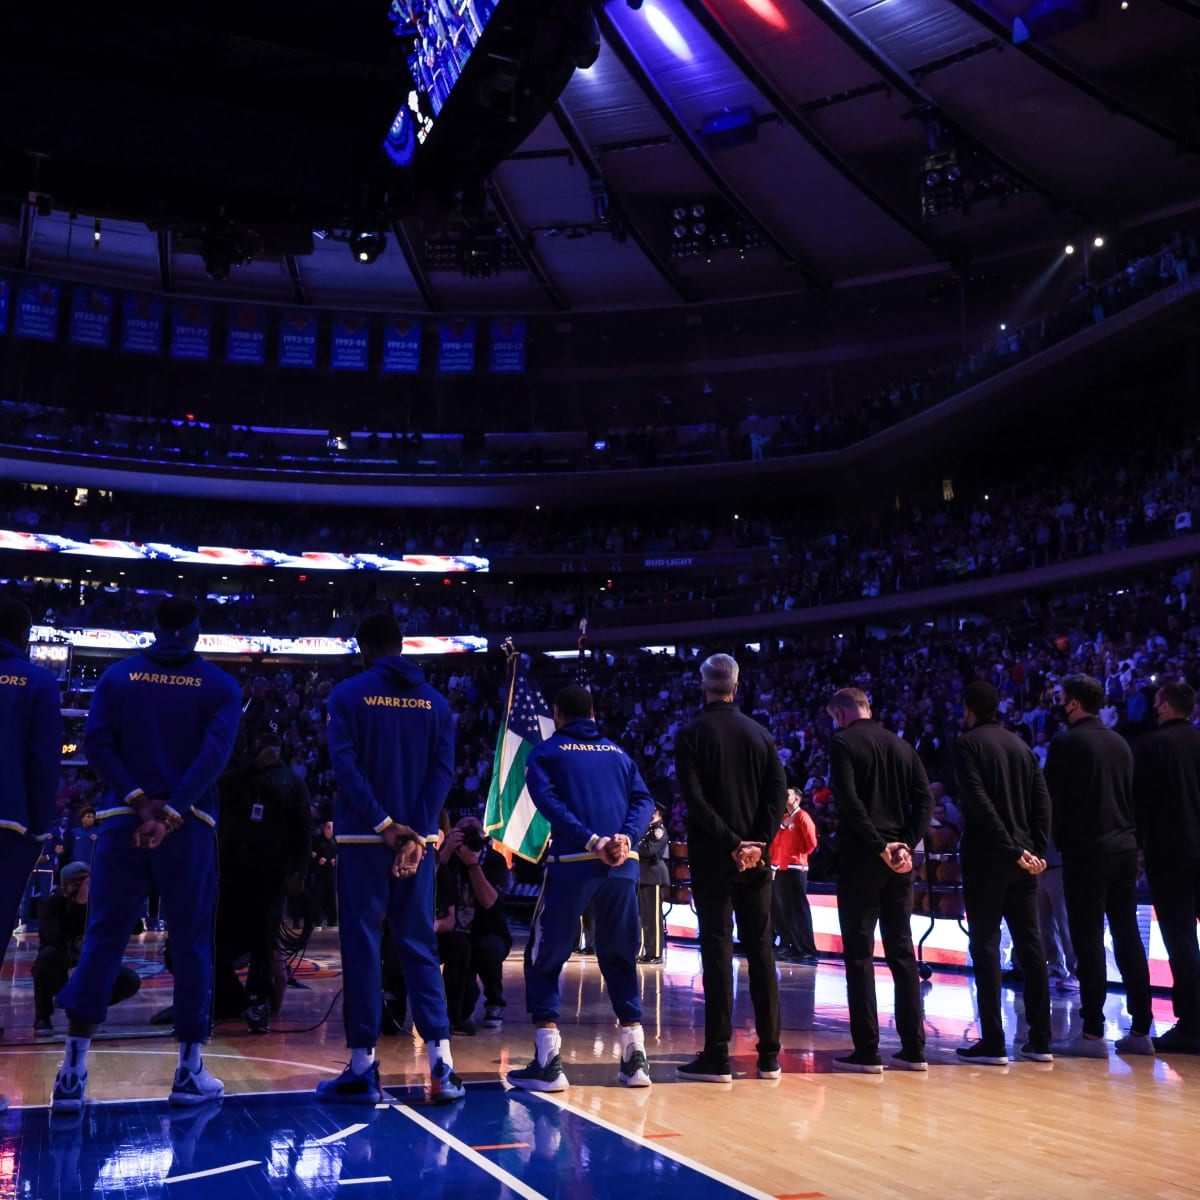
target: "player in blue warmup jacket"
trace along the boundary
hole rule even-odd
[[[240,688],[232,677],[194,652],[199,632],[198,608],[190,599],[167,598],[156,611],[155,641],[150,647],[108,668],[97,683],[88,717],[84,744],[88,762],[99,774],[105,787],[98,814],[102,826],[94,854],[87,933],[79,966],[56,1000],[69,1016],[68,1052],[55,1082],[51,1108],[54,1113],[79,1113],[85,1101],[88,1050],[92,1033],[103,1020],[130,933],[153,884],[157,886],[170,917],[174,980],[175,1033],[180,1042],[179,1063],[170,1095],[172,1104],[193,1105],[221,1097],[224,1086],[203,1067],[200,1048],[211,1032],[212,936],[217,890],[215,826],[218,818],[218,779],[232,751],[240,717]]]
[[[30,611],[18,600],[4,600],[0,602],[0,924],[0,967],[3,961],[28,878],[42,852],[44,840],[55,820],[62,738],[59,686],[51,673],[27,661],[27,644],[31,623]],[[7,1106],[7,1098],[0,1096],[0,1112]]]
[[[434,881],[437,857],[424,851],[437,840],[438,820],[454,777],[454,726],[448,702],[425,681],[421,667],[402,659],[403,635],[391,615],[377,614],[363,620],[356,635],[365,666],[363,673],[336,686],[329,695],[327,743],[338,786],[334,804],[334,830],[339,849],[337,877],[345,1033],[352,1061],[340,1077],[317,1085],[318,1098],[331,1102],[373,1105],[383,1100],[375,1051],[381,1024],[381,940],[384,915],[403,968],[416,1027],[428,1045],[433,1101],[444,1104],[462,1098],[466,1091],[452,1067],[449,1020],[434,928]]]
[[[557,694],[554,710],[556,733],[532,750],[526,762],[526,780],[533,803],[551,824],[551,841],[543,886],[535,910],[525,954],[526,1002],[536,1028],[534,1060],[525,1068],[507,1074],[512,1086],[534,1091],[560,1091],[569,1086],[561,1062],[561,1037],[558,1029],[560,973],[572,950],[582,912],[590,904],[594,906],[598,964],[621,1028],[619,1081],[626,1086],[643,1087],[651,1084],[645,1050],[636,962],[641,936],[637,891],[639,871],[635,847],[647,828],[654,807],[652,797],[635,764],[622,749],[601,736],[594,721],[591,693],[579,686],[569,686]]]

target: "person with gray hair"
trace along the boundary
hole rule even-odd
[[[786,808],[787,785],[784,768],[770,733],[745,714],[734,703],[739,674],[737,662],[727,654],[713,654],[700,666],[705,708],[677,737],[675,755],[678,784],[687,808],[688,851],[692,875],[692,892],[698,919],[705,1002],[705,1039],[703,1051],[695,1060],[678,1068],[680,1078],[710,1082],[732,1081],[729,1046],[732,1035],[732,916],[736,914],[740,944],[746,954],[757,1035],[757,1073],[760,1078],[779,1078],[780,1010],[773,952],[772,883],[768,850]]]

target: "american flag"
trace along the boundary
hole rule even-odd
[[[536,810],[525,782],[525,764],[531,749],[554,732],[553,716],[540,691],[530,678],[517,655],[511,659],[510,683],[504,717],[495,752],[495,760],[485,813],[485,827],[488,834],[515,854],[532,862],[540,861],[550,836],[549,822]]]

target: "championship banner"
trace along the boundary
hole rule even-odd
[[[369,319],[362,314],[342,314],[333,317],[331,334],[330,369],[335,370],[366,371],[368,367],[369,337]]]
[[[474,321],[462,319],[451,319],[440,322],[440,341],[439,372],[446,374],[472,374],[475,368],[475,347],[476,329]]]
[[[260,306],[250,305],[233,305],[229,307],[226,346],[226,361],[231,364],[264,365],[265,361],[266,326],[266,310]]]
[[[207,361],[210,355],[212,315],[211,304],[199,301],[180,301],[174,303],[171,310],[172,326],[169,356],[175,360],[193,361]]]
[[[395,317],[385,321],[383,333],[383,356],[382,369],[384,373],[417,373],[420,369],[422,327],[419,322],[411,318]]]
[[[14,330],[17,337],[50,342],[57,341],[60,288],[56,285],[40,283],[27,283],[20,286],[17,295]]]
[[[278,366],[315,369],[317,358],[318,317],[314,312],[302,310],[287,310],[283,315],[280,326]]]
[[[113,306],[113,294],[107,290],[87,287],[76,287],[73,294],[68,331],[68,342],[73,345],[84,346],[108,350],[111,341]]]
[[[496,318],[491,323],[491,332],[489,362],[489,370],[493,373],[524,373],[526,362],[526,323],[523,319]]]
[[[128,292],[123,298],[123,314],[121,348],[122,352],[155,355],[161,353],[163,304],[161,298]]]
[[[0,278],[0,335],[6,334],[8,326],[8,316],[9,300],[11,289],[8,279]]]

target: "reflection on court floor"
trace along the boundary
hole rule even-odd
[[[704,1200],[763,1195],[544,1097],[509,1091],[497,1083],[472,1086],[465,1102],[449,1107],[431,1107],[403,1089],[388,1089],[390,1102],[374,1109],[320,1106],[308,1095],[289,1093],[235,1097],[194,1110],[171,1109],[163,1102],[91,1103],[81,1118],[54,1119],[45,1108],[24,1108],[0,1117],[0,1200],[103,1197],[118,1200],[161,1196],[232,1199],[331,1196],[353,1186],[355,1195],[484,1198],[517,1195],[529,1200],[588,1196],[600,1200],[640,1194]]]

